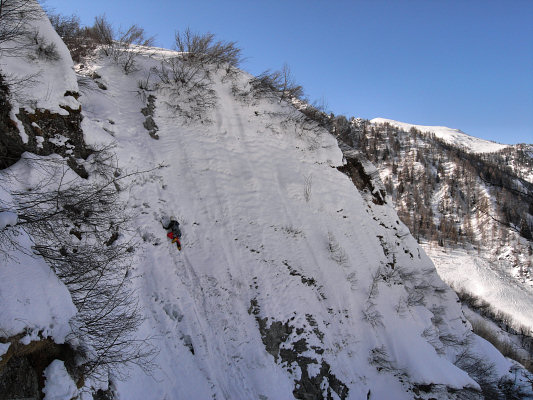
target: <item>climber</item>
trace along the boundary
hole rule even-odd
[[[178,250],[181,250],[181,243],[179,239],[181,238],[181,232],[179,227],[179,223],[177,221],[175,217],[171,217],[169,222],[167,226],[163,225],[164,229],[170,230],[171,231],[167,233],[167,237],[169,237],[172,241],[172,243],[176,243],[177,245]]]

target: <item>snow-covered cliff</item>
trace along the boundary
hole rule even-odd
[[[136,334],[141,341],[146,338],[159,349],[150,375],[133,364],[126,379],[118,380],[110,373],[114,394],[120,399],[349,399],[478,398],[486,382],[475,365],[492,366],[492,384],[506,376],[522,380],[522,369],[509,376],[513,365],[484,340],[472,334],[455,295],[440,279],[432,263],[398,218],[391,204],[381,197],[376,170],[360,155],[351,152],[354,167],[349,169],[335,138],[279,98],[254,91],[248,74],[238,70],[210,67],[205,91],[191,95],[190,87],[161,79],[162,74],[152,72],[170,60],[179,65],[184,55],[155,49],[135,49],[136,69],[125,75],[113,58],[102,55],[78,69],[83,132],[85,143],[93,147],[112,146],[117,175],[143,170],[120,196],[126,209],[136,213],[129,232],[117,232],[121,238],[128,237],[138,240],[129,274],[145,319]],[[171,216],[178,218],[183,233],[181,253],[167,238],[161,223]],[[0,173],[28,183],[34,171],[19,167],[20,162]],[[87,163],[88,185],[99,177]]]

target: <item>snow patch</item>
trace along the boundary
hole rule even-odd
[[[16,237],[22,251],[12,251],[2,263],[0,270],[0,321],[0,336],[6,338],[28,330],[30,335],[25,337],[25,341],[38,340],[37,332],[43,337],[51,337],[57,343],[64,343],[66,336],[70,331],[69,320],[75,315],[76,311],[67,288],[56,276],[42,258],[31,253],[32,240],[23,230],[17,230]]]
[[[64,400],[73,399],[78,393],[76,385],[68,373],[63,362],[59,360],[55,360],[44,370],[45,381],[45,385],[42,390],[45,395],[44,400]]]
[[[0,361],[2,360],[2,356],[7,353],[8,350],[11,344],[12,343],[0,343]]]
[[[4,229],[8,226],[14,226],[16,225],[18,221],[18,217],[16,213],[8,211],[3,211],[5,212],[0,212],[0,230]]]
[[[496,261],[489,261],[478,255],[469,253],[465,250],[458,249],[445,252],[438,248],[425,245],[425,250],[434,262],[438,272],[444,281],[458,289],[462,288],[484,299],[497,309],[504,311],[512,316],[515,321],[533,329],[533,316],[531,312],[531,304],[533,304],[533,295],[527,284],[522,284],[508,273],[504,267],[500,268]]]
[[[80,103],[72,96],[65,96],[65,94],[78,92],[78,86],[70,53],[68,49],[56,32],[39,4],[33,1],[28,3],[24,6],[35,8],[38,15],[37,19],[31,22],[32,33],[29,37],[20,39],[28,42],[18,56],[2,57],[0,63],[1,73],[7,78],[7,82],[26,81],[17,86],[17,90],[13,92],[10,100],[13,106],[11,120],[18,121],[14,114],[18,113],[19,108],[24,108],[29,112],[33,112],[37,109],[45,109],[57,114],[68,115],[64,107],[76,110],[80,107]],[[54,46],[58,59],[49,60],[40,58],[36,52],[39,46]],[[23,142],[27,143],[28,139],[20,125],[19,129]],[[20,46],[9,42],[3,44],[7,49]]]

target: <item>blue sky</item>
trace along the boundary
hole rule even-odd
[[[268,69],[280,69],[285,62],[289,65],[297,82],[302,85],[310,100],[325,101],[329,110],[337,114],[367,118],[381,117],[422,125],[442,125],[460,129],[471,135],[504,143],[533,142],[533,1],[529,0],[388,0],[361,1],[335,0],[234,0],[154,1],[94,0],[46,0],[44,6],[62,14],[77,14],[84,24],[92,24],[95,15],[105,14],[117,27],[136,23],[156,38],[157,45],[171,48],[175,31],[189,27],[196,32],[213,32],[218,39],[238,42],[246,59],[242,67],[255,75]]]

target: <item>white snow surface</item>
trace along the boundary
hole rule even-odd
[[[344,162],[335,139],[326,132],[305,133],[285,118],[292,110],[286,104],[264,99],[240,101],[232,94],[232,84],[245,89],[247,74],[238,75],[235,82],[214,74],[217,104],[201,122],[186,121],[172,104],[187,105],[171,97],[163,87],[148,93],[157,97],[154,119],[159,128],[157,141],[143,128],[142,108],[146,106],[137,86],[150,67],[160,65],[155,57],[140,59],[139,71],[126,76],[114,65],[104,59],[92,66],[109,89],[105,91],[89,88],[81,92],[85,139],[92,144],[114,143],[120,167],[126,170],[148,170],[164,163],[165,167],[145,175],[124,197],[129,207],[138,211],[136,226],[141,242],[135,266],[137,290],[147,318],[138,336],[151,336],[160,350],[152,377],[134,368],[129,379],[117,384],[120,399],[267,399],[293,398],[294,380],[301,376],[299,366],[291,373],[265,350],[256,318],[265,318],[266,327],[276,320],[294,327],[283,347],[304,337],[310,349],[304,353],[318,362],[309,372],[317,372],[322,361],[331,365],[331,372],[349,388],[349,399],[365,398],[370,389],[374,398],[412,399],[412,395],[397,378],[398,370],[406,373],[412,383],[445,385],[452,388],[479,387],[466,373],[453,365],[456,349],[435,343],[435,336],[448,333],[464,338],[471,332],[453,292],[440,280],[433,265],[388,204],[380,207],[363,198],[350,179],[335,168]],[[181,253],[168,241],[160,220],[172,215],[178,218],[183,233]],[[385,348],[394,371],[379,371],[369,360],[372,349]],[[425,295],[425,301],[416,305],[407,302],[416,282],[427,282],[432,288]],[[486,356],[504,370],[511,364],[497,353]],[[409,272],[411,281],[399,283],[399,271]],[[436,326],[431,320],[436,314],[444,319]],[[311,345],[324,351],[319,354],[311,350]],[[386,265],[394,261],[395,271]]]
[[[76,310],[66,286],[61,282],[42,258],[34,254],[32,248],[34,244],[30,236],[22,229],[16,226],[17,215],[9,211],[4,211],[0,215],[8,215],[0,219],[6,222],[4,229],[9,225],[14,227],[6,234],[17,243],[17,247],[3,247],[6,253],[0,255],[0,337],[7,338],[24,332],[28,333],[22,338],[21,343],[27,344],[33,340],[40,340],[38,336],[51,338],[57,343],[64,343],[67,335],[70,331],[69,320],[76,314]],[[13,204],[9,190],[19,190],[23,187],[28,188],[40,181],[43,176],[33,164],[35,157],[25,153],[21,160],[6,170],[0,172],[0,204],[6,205]],[[21,178],[8,181],[13,185],[8,185],[7,176]]]
[[[498,143],[474,137],[467,134],[458,129],[454,129],[441,126],[425,126],[406,123],[384,118],[375,118],[369,121],[374,124],[382,124],[387,123],[408,132],[411,128],[415,128],[423,133],[433,133],[438,138],[448,143],[465,149],[468,151],[475,153],[479,153],[496,152],[509,146]]]
[[[90,146],[114,145],[118,167],[125,171],[151,171],[137,176],[133,186],[121,192],[127,208],[138,212],[133,228],[139,243],[133,264],[135,291],[146,318],[138,333],[139,340],[148,337],[159,350],[151,376],[133,365],[126,380],[115,383],[119,400],[208,399],[292,399],[296,381],[304,374],[297,364],[288,364],[268,353],[260,333],[260,321],[267,328],[277,321],[291,328],[279,347],[290,350],[297,341],[307,346],[301,355],[312,360],[307,372],[314,377],[326,363],[334,376],[348,388],[348,399],[375,398],[413,399],[410,384],[435,385],[455,389],[479,387],[475,381],[452,363],[460,349],[440,341],[438,337],[451,335],[461,341],[470,336],[470,328],[453,293],[438,276],[432,262],[401,223],[391,205],[378,206],[371,201],[371,194],[359,192],[350,179],[336,168],[345,162],[334,137],[324,130],[305,131],[294,118],[293,106],[273,99],[238,99],[233,89],[247,91],[249,75],[239,72],[235,78],[223,78],[224,71],[212,72],[216,106],[187,120],[183,113],[192,110],[184,94],[163,85],[155,88],[156,74],[148,74],[149,68],[161,66],[161,58],[177,55],[169,50],[148,49],[138,60],[138,70],[127,75],[107,58],[93,61],[81,73],[96,72],[108,90],[100,90],[96,84],[84,86],[79,102],[64,92],[79,91],[68,51],[44,16],[34,23],[45,42],[56,43],[60,61],[1,57],[1,71],[15,77],[41,73],[34,87],[19,92],[13,100],[14,108],[45,109],[63,114],[81,103],[85,140]],[[22,343],[50,336],[58,343],[65,342],[75,309],[67,289],[41,257],[33,255],[31,237],[16,225],[16,216],[7,208],[2,217],[3,229],[9,229],[18,246],[1,263],[0,280],[0,335],[7,337],[27,331]],[[13,204],[8,191],[30,189],[44,179],[30,156],[26,156],[1,174],[15,178],[11,187],[0,187],[0,198],[5,205]],[[70,398],[78,393],[62,362],[56,359],[46,370],[45,399]],[[474,348],[502,374],[512,365],[489,344],[474,338]],[[168,239],[160,221],[177,215],[183,233],[181,253]],[[152,139],[143,126],[146,95],[156,96],[154,119],[159,140]],[[325,398],[328,391],[338,399],[326,377],[320,384]],[[147,79],[152,91],[142,92],[137,82]],[[385,366],[372,356],[378,350],[386,355]],[[77,179],[67,169],[64,180]],[[365,162],[366,170],[378,172]]]
[[[462,288],[488,302],[496,309],[511,315],[515,321],[533,330],[533,315],[532,311],[533,295],[530,286],[526,283],[522,283],[510,274],[508,270],[499,266],[496,261],[490,261],[476,254],[472,254],[465,250],[460,249],[444,251],[439,247],[424,246],[425,250],[434,262],[438,272],[444,281],[458,289]]]
[[[15,226],[18,220],[18,217],[16,213],[8,211],[2,211],[4,212],[0,212],[0,230],[4,229],[8,226]]]
[[[53,360],[44,372],[45,380],[45,385],[42,390],[45,395],[44,400],[69,400],[74,398],[78,393],[76,385],[68,373],[63,362],[59,360]]]
[[[79,104],[73,96],[65,96],[66,92],[78,92],[78,86],[76,76],[73,69],[73,63],[69,50],[55,31],[40,5],[36,2],[28,2],[27,7],[35,7],[39,17],[31,22],[31,28],[32,36],[23,40],[27,41],[22,52],[16,56],[10,51],[0,49],[0,70],[8,83],[20,81],[26,81],[21,85],[15,85],[11,95],[12,113],[17,114],[19,108],[24,108],[31,113],[38,109],[46,110],[68,116],[68,111],[64,108],[79,109]],[[45,60],[38,56],[38,47],[54,46],[59,58],[55,60]],[[21,136],[24,142],[28,141],[28,137],[20,126]],[[14,46],[10,41],[2,45],[8,49]],[[35,43],[34,36],[39,38],[39,44]],[[14,114],[11,119],[18,121]]]
[[[66,335],[70,332],[69,321],[76,312],[69,293],[65,286],[55,275],[41,257],[31,255],[32,241],[23,231],[19,231],[17,239],[25,252],[12,252],[7,259],[2,259],[0,271],[0,326],[0,336],[6,338],[21,333],[26,330],[30,332],[25,340],[27,344],[30,340],[39,340],[36,335],[40,332],[43,337],[52,337],[56,343],[64,343]]]
[[[0,343],[0,361],[2,360],[2,356],[7,353],[8,350],[11,344],[12,343]]]

